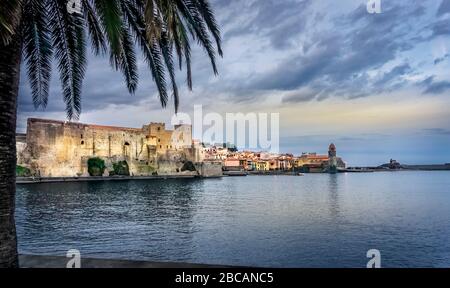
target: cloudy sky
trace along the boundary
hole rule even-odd
[[[403,163],[437,163],[450,162],[450,24],[450,0],[381,0],[381,14],[368,14],[365,0],[211,0],[223,34],[224,57],[219,62],[219,76],[214,77],[207,58],[201,49],[196,49],[193,55],[194,67],[194,92],[187,91],[183,72],[179,73],[179,85],[183,86],[180,112],[192,113],[194,104],[203,105],[203,113],[252,112],[280,113],[280,146],[282,152],[326,152],[329,142],[335,142],[339,153],[351,165],[371,165],[384,163],[393,157]],[[120,74],[110,68],[108,59],[91,56],[83,89],[83,109],[80,122],[137,127],[152,121],[169,122],[173,113],[173,105],[161,110],[154,83],[142,60],[140,66],[140,86],[135,96],[128,94]],[[66,119],[57,74],[53,77],[48,108],[44,111],[34,111],[26,75],[23,72],[20,90],[18,131],[26,130],[26,117]]]

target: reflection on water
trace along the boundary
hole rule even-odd
[[[221,179],[180,179],[164,180],[18,185],[16,215],[19,240],[20,253],[63,255],[69,249],[79,249],[82,256],[223,264],[286,267],[365,267],[367,250],[374,248],[381,251],[382,266],[450,266],[450,236],[450,178],[447,172],[403,172],[397,173],[339,174],[309,174],[303,177],[287,176],[264,176],[228,177]]]

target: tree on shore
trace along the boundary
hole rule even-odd
[[[18,267],[17,243],[14,217],[15,203],[16,144],[15,138],[17,105],[21,64],[23,59],[31,86],[33,102],[36,108],[45,108],[48,102],[49,86],[53,58],[57,64],[68,120],[77,119],[81,112],[81,88],[86,69],[87,43],[88,39],[95,55],[109,54],[111,66],[123,74],[125,84],[130,94],[134,94],[137,88],[139,79],[135,47],[139,47],[155,82],[162,107],[166,107],[171,92],[176,112],[179,105],[179,97],[177,84],[175,80],[175,70],[185,68],[188,88],[192,90],[191,51],[191,44],[193,40],[203,47],[211,62],[213,73],[217,75],[216,58],[217,54],[222,56],[220,32],[208,0],[0,0],[0,197],[0,267]],[[81,4],[81,11],[73,13],[68,7],[69,2]]]

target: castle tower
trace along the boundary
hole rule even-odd
[[[329,173],[336,173],[337,171],[337,166],[336,151],[336,147],[332,142],[329,146],[328,154],[329,160],[328,167]]]

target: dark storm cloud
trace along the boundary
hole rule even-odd
[[[432,76],[419,83],[420,85],[425,87],[425,90],[422,92],[425,94],[440,94],[450,89],[450,81],[436,81],[434,80],[435,76]]]
[[[318,96],[318,93],[309,91],[307,92],[300,92],[294,93],[290,95],[283,97],[283,103],[297,103],[306,102],[310,101],[314,99]]]
[[[440,20],[432,24],[431,28],[432,32],[432,37],[435,37],[443,35],[449,35],[450,33],[450,19],[442,19],[444,20]]]
[[[340,41],[335,37],[320,39],[316,44],[313,52],[306,56],[304,55],[299,55],[295,56],[290,59],[286,59],[278,65],[278,66],[274,71],[260,76],[251,83],[253,89],[266,89],[270,90],[274,89],[281,90],[291,90],[305,85],[318,78],[326,76],[327,69],[329,69],[332,64],[338,62],[339,52],[339,45]]]
[[[419,87],[423,87],[423,93],[426,94],[439,94],[444,92],[449,89],[450,89],[450,82],[448,81],[437,81],[435,80],[435,76],[430,76],[425,79],[417,83]]]
[[[256,35],[270,39],[271,44],[276,48],[285,48],[292,45],[292,40],[297,35],[303,32],[305,28],[307,16],[312,16],[307,14],[313,1],[309,0],[294,1],[290,0],[281,1],[277,0],[266,0],[262,1],[249,1],[247,5],[234,4],[227,7],[222,3],[220,6],[231,9],[235,5],[240,8],[235,8],[237,13],[246,15],[246,20],[240,25],[231,29],[224,34],[224,39],[240,36],[244,36],[248,34]],[[232,22],[232,19],[227,20]]]
[[[426,88],[424,91],[425,94],[440,94],[449,90],[450,88],[450,81],[432,81]]]
[[[332,95],[343,96],[350,99],[361,97],[389,90],[391,84],[399,76],[409,73],[412,69],[408,63],[403,64],[384,74],[382,78],[372,83],[368,80],[366,71],[379,68],[390,60],[394,60],[399,52],[410,50],[416,45],[408,38],[409,26],[408,17],[420,17],[425,13],[422,5],[413,5],[405,7],[385,4],[381,15],[369,15],[364,4],[360,6],[345,17],[334,19],[333,24],[333,29],[312,37],[312,43],[307,53],[300,52],[280,62],[275,69],[267,73],[256,75],[249,84],[252,89],[292,91],[306,86],[316,90],[308,95],[287,96],[285,102],[323,99]],[[396,87],[401,84],[395,82]],[[314,96],[321,93],[321,97]]]
[[[444,14],[450,13],[450,1],[446,0],[442,0],[442,1],[438,9],[437,14],[439,16],[446,15]]]
[[[434,64],[436,65],[444,61],[446,58],[450,57],[450,54],[445,54],[444,56],[437,58],[434,60]]]

